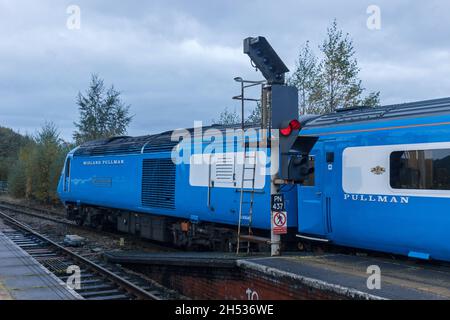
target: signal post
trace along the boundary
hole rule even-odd
[[[274,171],[276,172],[271,172],[271,211],[270,209],[271,215],[271,256],[279,256],[281,253],[281,234],[275,234],[274,229],[274,213],[272,203],[272,198],[279,193],[279,187],[275,183],[278,178],[278,172]],[[279,167],[279,158],[278,156],[279,152],[279,148],[278,133],[274,129],[271,136],[271,168],[275,168]]]
[[[271,255],[276,256],[280,255],[281,234],[287,233],[287,217],[288,213],[284,211],[283,195],[279,194],[281,184],[298,184],[304,181],[309,171],[309,153],[315,143],[311,138],[300,138],[299,133],[301,129],[301,124],[299,120],[298,99],[298,92],[296,87],[286,85],[285,75],[289,70],[268,42],[264,37],[257,37],[244,39],[244,53],[248,55],[257,69],[261,72],[267,81],[267,85],[262,90],[262,121],[261,125],[263,134],[269,137],[262,137],[270,142],[271,157]],[[272,208],[276,198],[278,202],[277,207]]]

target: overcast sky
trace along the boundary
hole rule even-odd
[[[22,133],[34,133],[46,120],[55,121],[65,139],[70,139],[78,116],[76,101],[77,92],[87,89],[91,73],[96,73],[123,93],[123,98],[135,116],[129,130],[129,135],[141,135],[174,128],[193,127],[193,120],[202,120],[209,124],[225,106],[233,110],[238,105],[230,99],[238,93],[238,86],[232,79],[237,76],[258,80],[262,77],[252,69],[248,59],[242,52],[242,40],[247,36],[265,35],[292,71],[300,46],[308,39],[315,49],[324,38],[327,26],[336,18],[340,27],[351,35],[354,41],[364,86],[369,91],[380,90],[382,103],[386,104],[450,96],[450,1],[401,1],[350,0],[332,1],[315,0],[245,1],[203,1],[197,0],[129,1],[0,0],[0,125],[10,127]],[[367,27],[368,5],[377,5],[381,10],[381,30],[371,30]],[[76,4],[81,10],[80,30],[67,29],[67,7]]]

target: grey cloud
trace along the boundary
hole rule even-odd
[[[108,84],[112,83],[123,92],[124,100],[131,105],[135,118],[129,131],[133,135],[143,134],[180,127],[192,126],[194,119],[209,122],[225,107],[234,108],[237,104],[230,99],[239,90],[232,79],[237,75],[253,79],[262,77],[251,68],[248,60],[242,53],[242,38],[253,35],[266,35],[292,70],[300,45],[309,39],[315,48],[324,37],[327,27],[335,17],[345,31],[349,32],[354,40],[365,86],[369,90],[381,90],[383,102],[388,103],[447,96],[450,84],[447,75],[450,70],[448,37],[450,30],[450,21],[446,16],[450,3],[436,0],[427,2],[350,0],[346,1],[267,1],[126,1],[20,1],[0,0],[0,124],[25,132],[33,132],[46,120],[56,121],[66,139],[70,139],[77,114],[75,99],[79,90],[84,91],[88,84],[90,73],[98,73]],[[366,7],[371,4],[379,4],[382,14],[382,28],[379,32],[366,29]],[[77,4],[81,7],[82,27],[78,32],[66,29],[66,9],[69,4]]]

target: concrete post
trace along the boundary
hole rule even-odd
[[[275,182],[278,177],[279,167],[279,141],[278,130],[272,130],[271,139],[271,195],[278,194],[279,190]],[[280,246],[281,242],[281,238],[280,235],[276,235],[273,230],[274,226],[273,221],[273,215],[272,208],[270,208],[271,216],[271,256],[280,256],[281,254]]]

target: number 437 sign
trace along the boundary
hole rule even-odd
[[[284,195],[280,194],[275,194],[277,195],[272,195],[271,201],[271,205],[272,227],[274,234],[279,235],[287,234],[287,214],[285,206]]]

